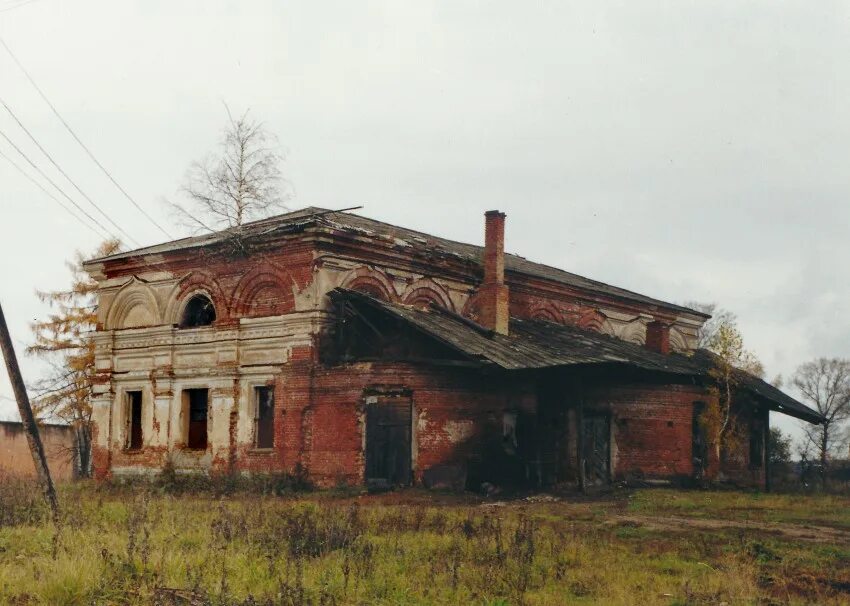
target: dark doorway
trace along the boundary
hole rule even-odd
[[[366,478],[368,486],[376,488],[410,485],[411,481],[412,451],[412,397],[408,394],[402,393],[366,395]]]
[[[705,428],[703,427],[702,418],[707,405],[703,402],[694,402],[692,414],[692,455],[694,478],[701,481],[705,473],[707,466],[707,460],[708,448]]]
[[[126,447],[130,450],[138,450],[142,448],[143,443],[142,420],[142,391],[132,391],[127,393],[127,403],[128,407],[127,422],[128,426]]]
[[[610,414],[590,411],[584,411],[582,419],[582,430],[583,458],[585,466],[585,480],[588,485],[607,484],[610,480]]]
[[[208,389],[190,389],[185,392],[186,394],[188,410],[188,423],[187,448],[192,449],[205,450],[207,447],[208,393]]]

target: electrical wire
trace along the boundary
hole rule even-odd
[[[91,159],[100,169],[124,196],[129,201],[155,226],[169,239],[175,238],[151,216],[142,207],[116,180],[113,176],[97,159],[91,151],[83,142],[54,106],[34,80],[28,71],[21,63],[5,41],[0,37],[0,43],[12,59],[54,114]]]
[[[84,221],[60,200],[52,194],[40,183],[24,170],[0,149],[0,156],[10,163],[13,167],[37,187],[46,195],[56,202],[61,207],[75,219],[88,229],[92,231],[98,238],[102,238],[103,234],[99,233],[94,227]]]
[[[6,6],[7,7],[0,8],[0,13],[9,11],[17,9],[22,7],[38,0],[23,0],[23,1],[18,3],[18,4]]]
[[[115,235],[94,217],[83,208],[74,200],[34,163],[1,129],[0,135],[45,179],[79,211],[113,239],[118,239]]]
[[[110,223],[131,242],[136,246],[140,246],[138,242],[126,231],[122,228],[88,196],[66,172],[62,168],[46,150],[20,120],[4,100],[0,97],[0,103],[12,117],[19,126],[28,136],[32,141],[54,166],[77,191]]]

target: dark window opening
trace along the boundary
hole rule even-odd
[[[208,389],[188,389],[186,393],[188,412],[188,420],[187,445],[189,449],[205,450],[207,446],[208,397]]]
[[[198,294],[192,297],[186,305],[181,319],[180,326],[186,328],[209,326],[216,320],[216,313],[215,308],[212,302],[207,296]]]
[[[143,443],[142,420],[142,391],[133,391],[126,394],[127,400],[127,430],[126,447],[130,450],[138,450],[142,448]]]
[[[255,388],[255,448],[274,448],[274,388],[270,386],[263,386]]]
[[[749,457],[750,467],[755,468],[761,468],[763,463],[764,449],[764,437],[763,424],[758,420],[754,419],[751,424],[750,431]]]

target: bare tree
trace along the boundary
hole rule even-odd
[[[845,447],[850,436],[845,425],[850,419],[850,360],[835,358],[819,358],[799,366],[793,378],[793,383],[808,402],[824,417],[825,421],[818,425],[804,424],[803,429],[807,445],[811,445],[820,460],[822,473],[825,473],[830,457]]]
[[[733,312],[721,307],[716,303],[704,303],[693,301],[684,302],[684,306],[712,316],[701,327],[698,334],[698,338],[697,347],[701,349],[710,349],[720,327],[724,325],[737,325],[737,317]]]
[[[283,177],[281,166],[284,160],[275,136],[266,129],[263,123],[253,120],[247,111],[235,120],[228,109],[228,122],[222,134],[219,151],[193,163],[188,170],[180,191],[186,199],[185,203],[169,203],[179,222],[197,232],[218,230],[240,226],[249,221],[261,219],[286,210],[286,203],[291,197],[289,184]]]

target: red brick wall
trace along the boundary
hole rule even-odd
[[[243,317],[260,317],[285,314],[294,310],[293,283],[300,289],[305,288],[312,279],[313,246],[307,242],[293,241],[260,254],[245,256],[207,251],[204,255],[192,250],[175,253],[154,264],[142,265],[134,258],[107,263],[106,274],[108,279],[153,270],[169,271],[178,276],[185,276],[179,285],[179,299],[198,287],[209,291],[216,309],[216,325],[224,326],[232,323]]]
[[[364,468],[364,390],[371,388],[403,389],[411,391],[414,411],[414,437],[415,477],[419,482],[424,471],[432,466],[450,464],[463,466],[483,458],[486,444],[501,440],[503,411],[509,406],[528,405],[532,399],[530,386],[482,375],[480,371],[398,363],[361,363],[330,368],[316,367],[311,371],[306,363],[288,365],[281,378],[280,421],[277,429],[280,447],[275,464],[287,471],[293,471],[299,463],[306,469],[312,481],[321,486],[362,483]]]
[[[656,385],[641,384],[624,386],[607,386],[591,390],[587,397],[587,408],[609,408],[612,414],[612,456],[615,479],[626,479],[638,477],[653,478],[668,478],[693,475],[692,448],[692,424],[693,402],[706,400],[708,395],[702,388],[679,385]]]

